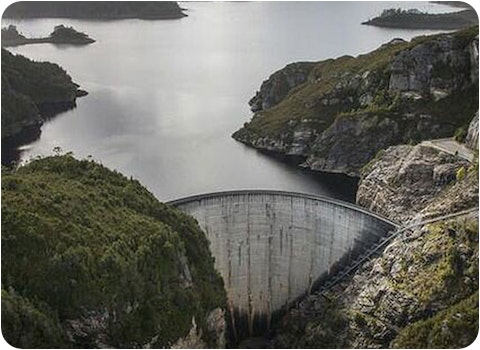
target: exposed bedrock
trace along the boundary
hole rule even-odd
[[[478,150],[478,146],[479,130],[478,125],[479,127],[479,119],[478,110],[477,112],[471,122],[470,122],[465,142],[468,147],[474,150]]]
[[[359,269],[339,283],[326,296],[311,294],[287,313],[276,332],[272,348],[463,348],[472,343],[478,333],[478,213],[478,161],[470,163],[461,158],[424,145],[400,145],[391,147],[380,153],[363,169],[357,193],[357,203],[379,214],[404,224],[435,218],[473,208],[473,214],[422,225],[393,238],[383,252],[364,263]]]
[[[364,167],[362,176],[357,193],[357,204],[367,208],[372,211],[400,222],[407,221],[424,208],[437,195],[456,182],[459,169],[469,167],[470,163],[462,158],[454,156],[427,146],[419,145],[414,146],[408,145],[400,145],[391,147],[384,151],[378,153],[376,158],[369,164]],[[457,195],[467,195],[475,194],[476,187],[462,189]],[[472,204],[468,201],[458,199],[458,203]]]
[[[300,62],[287,65],[287,66],[271,75],[268,80],[264,81],[254,97],[248,102],[253,112],[270,108],[285,98],[290,90],[305,82],[312,68],[314,67],[315,63],[311,62]]]

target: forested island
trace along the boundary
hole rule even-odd
[[[14,160],[6,156],[8,150],[14,149],[20,145],[35,140],[40,135],[40,128],[44,121],[58,113],[75,107],[77,97],[87,95],[86,91],[79,89],[79,87],[66,72],[66,71],[56,64],[48,62],[36,62],[20,55],[15,55],[2,48],[2,61],[1,65],[2,79],[2,103],[1,107],[2,149],[2,164]]]
[[[362,24],[382,27],[416,29],[436,29],[449,30],[466,28],[473,25],[478,25],[478,17],[474,9],[467,5],[469,9],[451,13],[431,14],[414,9],[406,10],[392,8],[383,11],[380,16],[374,18],[364,22]]]
[[[53,32],[48,37],[42,38],[28,38],[21,34],[14,25],[9,25],[8,27],[2,28],[1,35],[1,43],[2,47],[17,46],[29,44],[39,44],[43,43],[77,45],[87,45],[95,42],[95,40],[89,37],[87,34],[77,31],[72,27],[61,25],[55,26]]]
[[[3,13],[3,18],[12,18],[16,19],[29,18],[64,18],[87,19],[109,19],[107,20],[136,18],[139,19],[175,19],[187,16],[180,7],[177,2],[169,1],[114,1],[112,2],[104,1],[22,1],[11,4]]]

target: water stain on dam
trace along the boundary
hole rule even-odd
[[[237,341],[249,336],[260,335],[269,327],[273,315],[277,313],[299,298],[315,289],[327,276],[335,273],[395,228],[394,223],[354,205],[329,198],[304,194],[276,191],[249,190],[214,193],[189,197],[169,203],[195,218],[208,237],[212,254],[215,258],[215,266],[223,278],[229,302],[232,330]]]

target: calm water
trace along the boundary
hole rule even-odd
[[[384,29],[359,25],[363,21],[376,15],[384,8],[397,7],[426,9],[432,12],[452,10],[444,6],[423,3],[358,3],[300,3],[248,2],[244,3],[183,3],[189,17],[180,20],[164,21],[127,20],[104,22],[50,19],[21,21],[15,22],[21,32],[29,36],[48,35],[56,24],[70,24],[98,41],[87,47],[56,46],[49,44],[24,46],[10,50],[36,60],[48,60],[62,65],[89,95],[78,100],[76,109],[59,115],[44,125],[40,140],[23,148],[22,160],[27,160],[38,155],[50,155],[56,145],[80,158],[90,156],[107,166],[139,180],[160,199],[168,200],[193,194],[224,190],[255,188],[289,190],[327,195],[351,200],[355,185],[340,176],[312,174],[248,148],[232,139],[230,135],[251,117],[247,103],[263,81],[274,71],[293,61],[317,60],[349,54],[356,55],[373,49],[395,37],[407,39],[433,31],[415,31]],[[3,20],[4,25],[12,22]]]

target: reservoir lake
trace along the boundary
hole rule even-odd
[[[95,44],[81,47],[41,44],[16,47],[9,50],[35,60],[50,61],[61,65],[89,95],[78,99],[76,108],[58,115],[43,124],[40,139],[21,148],[21,161],[27,161],[35,157],[52,155],[54,147],[59,147],[65,152],[71,151],[78,158],[90,157],[110,168],[137,179],[162,201],[170,200],[194,194],[236,189],[271,189],[323,195],[353,202],[356,189],[356,180],[342,175],[324,174],[303,170],[290,162],[257,151],[233,140],[230,135],[251,118],[248,102],[269,75],[289,63],[297,61],[315,61],[347,55],[366,53],[395,38],[409,40],[415,36],[435,33],[439,31],[387,29],[361,25],[363,21],[380,14],[383,9],[395,7],[414,8],[431,12],[444,12],[456,10],[446,6],[422,2],[187,2],[179,4],[186,9],[187,17],[177,20],[159,21],[141,20],[91,21],[66,19],[2,20],[2,25],[15,24],[20,32],[29,37],[47,36],[57,24],[69,25],[95,39]]]

